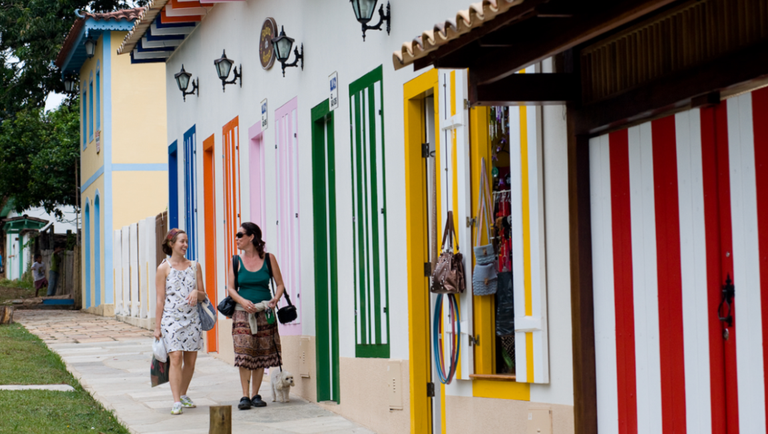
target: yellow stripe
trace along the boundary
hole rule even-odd
[[[528,151],[527,107],[521,105],[520,110],[521,152],[522,210],[523,238],[524,297],[525,301],[525,316],[532,316],[531,253],[530,210],[529,183]],[[526,333],[526,362],[527,382],[533,382],[533,347],[532,334]]]
[[[446,426],[446,398],[445,389],[446,389],[445,385],[441,383],[440,385],[441,387],[441,430],[442,434],[446,434],[447,427]]]
[[[454,128],[452,131],[452,150],[453,196],[454,222],[455,228],[459,228],[459,205],[458,192],[459,188],[458,183],[458,160],[457,133]],[[451,116],[456,115],[456,71],[452,71],[450,75]],[[456,378],[463,378],[462,373],[461,356],[457,364],[456,374]],[[461,306],[459,297],[456,297],[457,301],[457,306],[460,312]],[[460,346],[460,335],[456,344]],[[459,247],[458,237],[456,240],[456,246]]]
[[[527,382],[531,383],[534,382],[534,374],[533,341],[533,333],[529,332],[525,334],[526,342],[526,376]]]

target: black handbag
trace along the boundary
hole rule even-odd
[[[278,321],[283,324],[289,323],[297,319],[297,309],[291,302],[289,295],[286,290],[284,293],[288,305],[281,308],[277,310]],[[270,257],[268,256],[271,254],[267,254],[266,258],[267,264],[273,295],[274,297],[275,291],[274,277],[273,275]]]
[[[234,314],[235,308],[237,303],[233,300],[231,296],[227,296],[218,304],[217,308],[220,313],[229,318],[231,318]],[[237,255],[233,255],[232,260],[232,265],[234,273],[234,287],[237,292],[238,290],[238,272]]]

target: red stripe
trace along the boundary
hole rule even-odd
[[[754,143],[756,178],[758,228],[759,258],[759,270],[761,278],[760,286],[763,342],[768,336],[768,87],[752,92],[752,104],[754,132]],[[763,345],[763,353],[764,373],[768,371],[768,345]],[[764,376],[764,385],[766,396],[768,396],[768,377]],[[766,403],[766,414],[768,414],[768,399]]]
[[[658,281],[659,302],[660,352],[662,415],[662,425],[664,433],[686,433],[685,377],[683,335],[682,290],[677,164],[676,159],[675,124],[675,116],[669,116],[652,122],[653,159]]]
[[[721,297],[721,285],[720,206],[718,196],[718,165],[716,135],[715,108],[703,108],[701,113],[702,166],[703,180],[706,254],[707,274],[707,287],[710,365],[710,386],[712,417],[712,433],[726,433],[726,398],[725,359],[723,341],[723,328],[718,318],[717,310]]]
[[[719,217],[720,249],[718,253],[720,264],[720,275],[718,280],[708,289],[717,293],[719,302],[721,288],[728,276],[735,278],[733,271],[733,245],[730,186],[730,171],[728,141],[727,103],[724,102],[715,107],[715,140],[717,152],[717,166]],[[735,321],[733,326],[729,327],[729,336],[727,340],[721,338],[724,354],[725,400],[727,433],[732,434],[739,432],[736,351],[737,337]],[[721,328],[721,336],[725,325],[716,318]],[[735,318],[735,306],[733,312]]]
[[[633,284],[630,191],[628,141],[628,129],[610,134],[610,164],[614,278],[616,331],[617,371],[619,434],[637,434],[637,412],[634,319]]]

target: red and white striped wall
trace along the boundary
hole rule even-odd
[[[598,424],[600,433],[766,433],[766,364],[768,357],[763,335],[768,335],[768,88],[725,100],[716,107],[692,110],[591,139],[590,144],[590,170]],[[735,286],[732,326],[719,319],[722,287],[730,276]]]

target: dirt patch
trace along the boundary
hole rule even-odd
[[[13,300],[34,298],[35,290],[33,289],[0,286],[0,304],[4,304]],[[45,294],[44,289],[40,289],[44,296]]]

